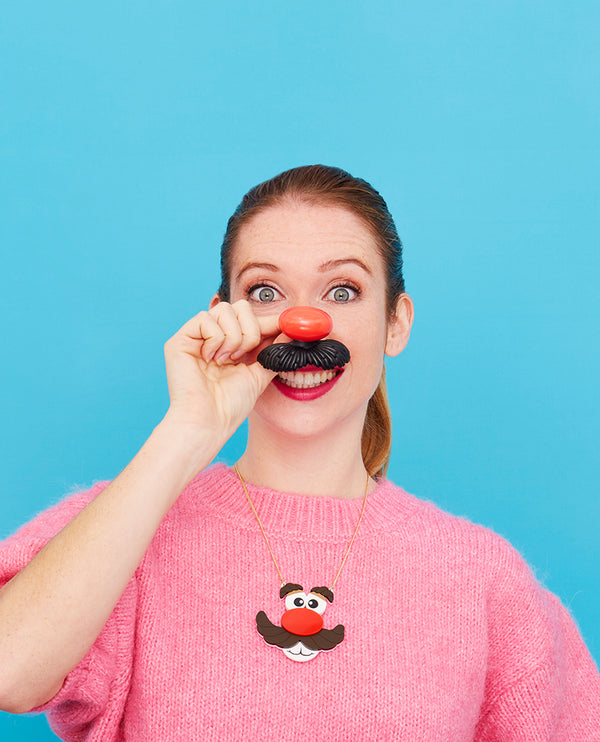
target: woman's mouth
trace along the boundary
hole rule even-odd
[[[277,378],[284,384],[293,388],[299,389],[314,388],[332,379],[339,374],[339,369],[326,371],[322,370],[316,370],[313,372],[283,372],[279,373]]]
[[[301,370],[292,372],[280,372],[273,382],[277,389],[289,398],[307,401],[321,396],[329,391],[337,381],[343,372],[341,368],[330,370],[325,370],[314,367],[306,367]]]

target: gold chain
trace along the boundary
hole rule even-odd
[[[241,483],[247,499],[258,524],[268,549],[270,555],[282,585],[286,584],[275,558],[267,536],[256,510],[249,495],[245,481],[240,473],[236,462],[234,468]],[[333,590],[348,556],[355,539],[363,517],[367,500],[368,488],[370,478],[367,472],[367,477],[361,510],[357,524],[345,552],[339,568],[334,578],[330,588],[333,592]]]

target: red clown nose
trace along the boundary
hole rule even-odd
[[[323,620],[320,614],[307,608],[293,608],[285,612],[282,617],[281,622],[282,627],[291,633],[300,636],[309,636],[318,633],[323,626]]]
[[[283,311],[279,318],[279,328],[286,335],[294,340],[306,342],[318,341],[324,338],[331,332],[333,324],[332,319],[329,314],[322,310],[312,307],[293,307]]]

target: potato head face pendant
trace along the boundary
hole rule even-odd
[[[315,587],[307,594],[299,584],[286,583],[280,590],[280,598],[285,600],[285,611],[281,620],[281,626],[277,626],[269,620],[264,611],[260,611],[256,616],[257,630],[269,645],[279,647],[288,658],[298,662],[304,662],[312,659],[318,655],[320,651],[326,651],[334,648],[344,639],[344,628],[341,624],[330,630],[323,628],[323,615],[328,603],[333,602],[333,593],[328,587]]]

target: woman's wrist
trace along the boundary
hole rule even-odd
[[[220,442],[214,432],[185,420],[169,411],[159,423],[152,433],[148,442],[159,447],[167,456],[169,460],[184,470],[188,470],[188,482],[203,469],[211,463],[222,447],[224,443]]]

